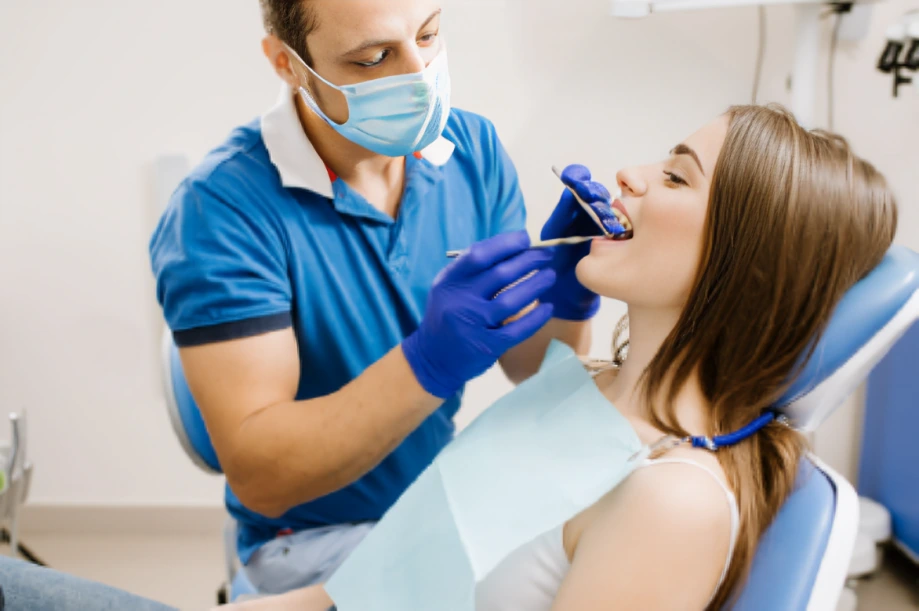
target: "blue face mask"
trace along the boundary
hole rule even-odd
[[[377,154],[393,157],[402,157],[421,150],[434,142],[442,133],[450,113],[450,81],[446,53],[443,49],[422,72],[380,78],[351,85],[337,86],[322,78],[288,47],[289,51],[319,80],[343,94],[348,105],[349,117],[344,124],[336,123],[323,112],[311,94],[301,85],[300,93],[308,107],[345,138]]]

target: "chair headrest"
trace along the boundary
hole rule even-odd
[[[776,402],[775,407],[790,418],[795,428],[808,432],[815,430],[866,378],[880,360],[919,317],[919,254],[901,246],[893,246],[877,268],[851,288],[837,306],[827,327],[812,356],[786,393]]]

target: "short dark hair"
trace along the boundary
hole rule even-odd
[[[306,41],[308,35],[318,27],[318,22],[314,8],[310,6],[310,0],[259,0],[265,29],[267,33],[276,36],[297,52],[304,61],[312,67],[312,61]]]

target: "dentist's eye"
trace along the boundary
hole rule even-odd
[[[688,182],[675,173],[664,170],[663,174],[667,177],[667,181],[677,185],[688,185]]]
[[[429,45],[435,41],[439,34],[439,32],[432,32],[434,33],[429,33],[422,36],[418,39],[419,44]]]
[[[390,52],[389,50],[383,50],[373,57],[375,58],[365,62],[353,62],[357,65],[363,67],[374,67],[379,65],[389,56]]]

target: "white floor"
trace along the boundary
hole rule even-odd
[[[219,535],[207,536],[161,536],[25,534],[22,541],[43,560],[56,569],[75,575],[108,584],[176,607],[184,611],[203,611],[212,608],[216,601],[216,591],[223,577],[221,542]],[[888,554],[885,570],[868,580],[864,580],[857,585],[860,611],[913,611],[919,609],[919,570],[895,554]],[[3,547],[0,554],[9,550]]]

